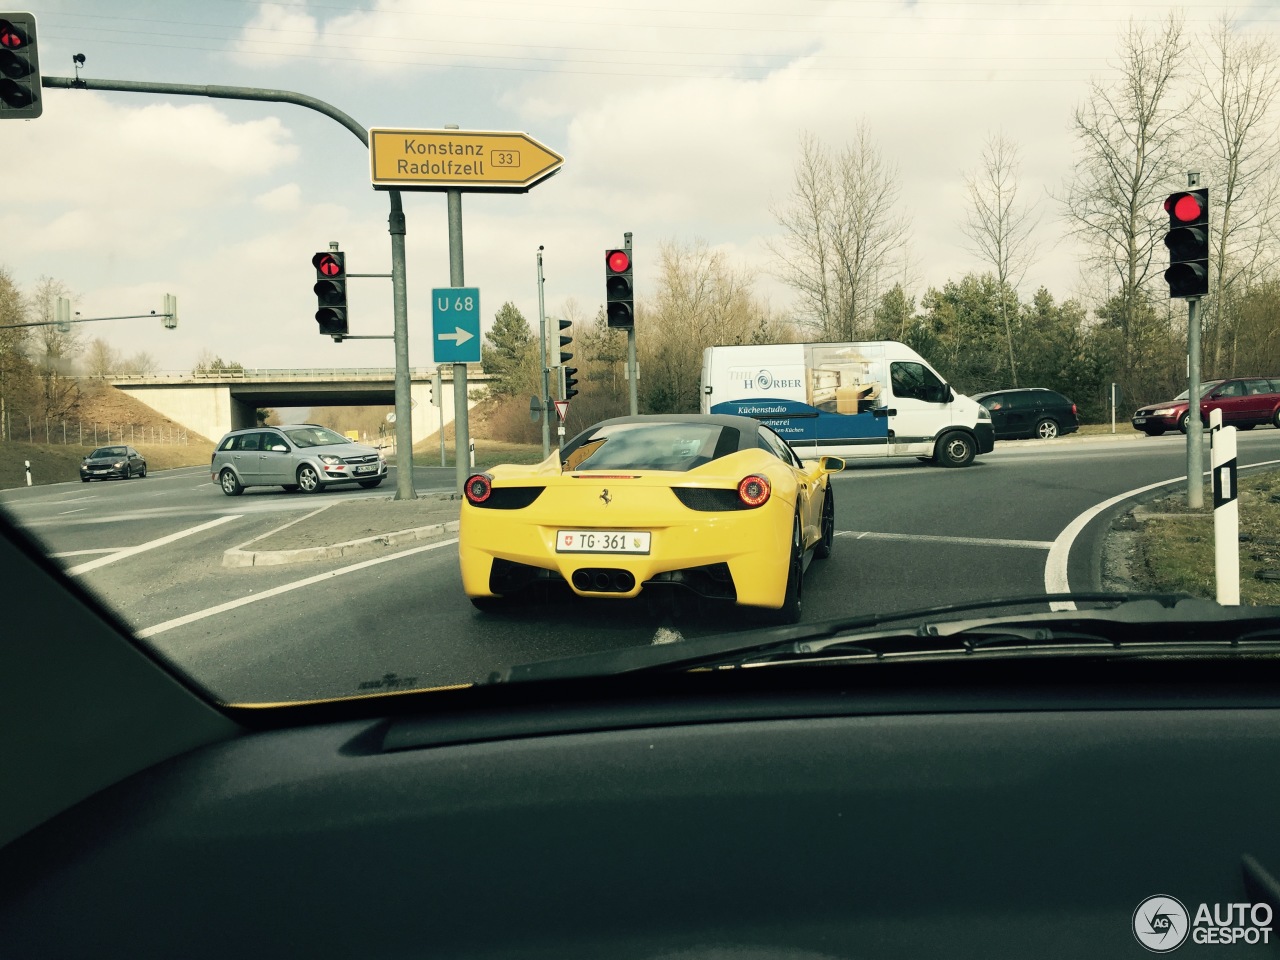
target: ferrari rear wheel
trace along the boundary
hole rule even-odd
[[[798,513],[793,522],[793,532],[787,582],[783,605],[776,613],[777,622],[783,624],[792,624],[800,621],[802,614],[802,586],[804,554],[801,525]]]
[[[828,481],[825,493],[820,524],[820,530],[821,536],[814,549],[814,559],[824,559],[830,556],[834,538],[834,512],[833,491]]]

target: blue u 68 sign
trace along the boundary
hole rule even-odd
[[[481,359],[479,289],[472,287],[451,287],[432,289],[433,357],[434,363],[479,363]]]

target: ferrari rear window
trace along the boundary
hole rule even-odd
[[[584,439],[574,450],[565,450],[565,460],[576,470],[653,470],[688,471],[737,450],[741,441],[738,429],[707,423],[618,423],[605,426]]]

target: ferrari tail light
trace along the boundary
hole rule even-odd
[[[760,475],[748,475],[741,480],[737,487],[739,499],[746,507],[757,507],[763,505],[769,498],[771,494],[771,489],[768,479]]]
[[[481,504],[489,498],[492,492],[491,477],[487,474],[476,474],[467,479],[464,486],[464,492],[468,501],[473,504]]]

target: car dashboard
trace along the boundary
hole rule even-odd
[[[15,634],[5,663],[6,810],[35,820],[0,849],[0,953],[15,957],[407,956],[546,958],[1141,956],[1134,910],[1152,895],[1178,896],[1187,905],[1273,902],[1280,855],[1275,809],[1280,753],[1280,692],[1272,659],[1202,661],[1197,658],[767,667],[522,683],[266,709],[202,706],[146,750],[145,687],[125,702],[31,690],[32,664],[65,646],[56,668],[70,671],[76,646],[131,643],[39,557],[23,552],[14,582],[32,599],[64,601],[52,628],[37,636]],[[28,794],[92,775],[32,818]],[[166,678],[165,697],[195,696],[179,679]],[[131,646],[120,663],[159,668]],[[1221,949],[1188,938],[1179,954]]]

